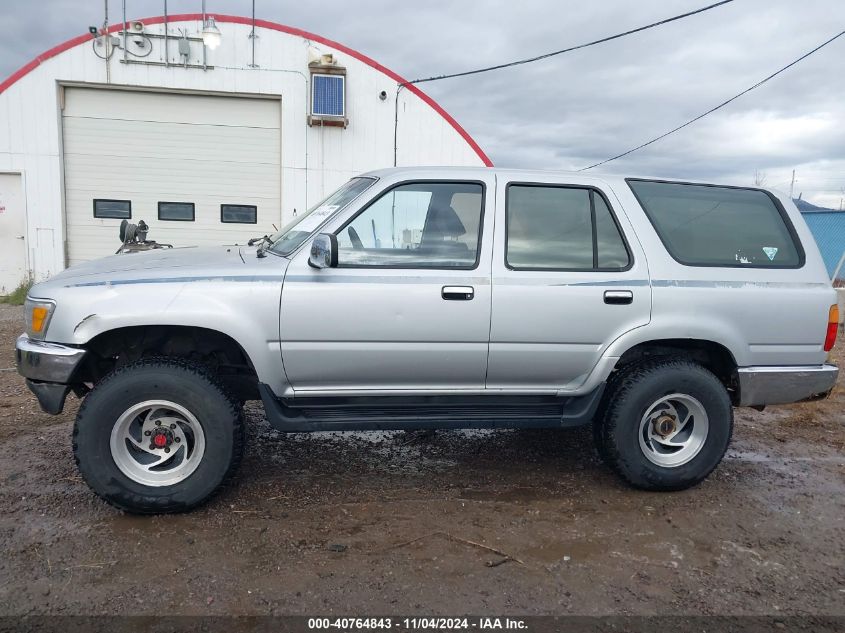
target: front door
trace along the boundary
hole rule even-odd
[[[309,245],[299,251],[288,269],[282,290],[280,334],[285,372],[296,395],[345,394],[473,393],[483,391],[486,376],[491,303],[490,287],[493,205],[485,203],[496,187],[492,176],[476,181],[425,181],[403,182],[386,187],[359,210],[342,213],[323,230],[338,236],[338,267],[317,270],[308,265]]]
[[[26,220],[20,174],[0,174],[0,295],[8,294],[24,281],[27,276],[25,240]]]
[[[487,385],[488,389],[552,392],[577,390],[597,363],[606,347],[623,333],[650,321],[651,291],[645,257],[612,191],[597,180],[590,186],[561,175],[554,183],[501,182],[497,197],[497,230],[493,268],[492,317]]]

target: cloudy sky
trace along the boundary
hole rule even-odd
[[[423,85],[477,140],[497,166],[577,169],[627,150],[701,113],[756,82],[845,29],[845,3],[841,0],[737,0],[705,13],[615,41],[525,66]],[[709,4],[715,0],[519,0],[404,1],[374,0],[334,3],[281,0],[256,0],[257,16],[312,31],[362,51],[409,79],[463,70],[535,55],[609,35]],[[765,175],[766,186],[788,190],[792,169],[797,170],[795,193],[817,204],[838,208],[845,195],[845,35],[805,61],[718,112],[656,144],[601,168],[607,171],[753,184],[755,169]],[[24,3],[3,2],[0,11],[4,34],[0,47],[0,75],[6,76],[40,52],[103,21],[103,0],[42,0]],[[209,12],[250,15],[250,0],[207,0]],[[162,14],[161,0],[127,0],[130,18]],[[200,0],[169,0],[170,13],[199,12]],[[119,20],[120,1],[111,0],[112,23]]]

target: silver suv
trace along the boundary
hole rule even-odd
[[[262,399],[269,424],[284,432],[377,429],[488,428],[559,428],[592,423],[599,452],[618,473],[637,488],[677,491],[700,482],[718,465],[731,439],[733,406],[761,406],[825,397],[834,385],[838,369],[825,361],[837,335],[836,297],[813,239],[790,198],[765,190],[681,182],[547,172],[452,168],[399,168],[372,172],[355,178],[279,232],[252,246],[159,250],[115,256],[75,266],[32,288],[26,305],[27,333],[17,340],[17,366],[46,412],[59,414],[70,390],[83,399],[73,431],[73,447],[82,476],[101,497],[127,511],[150,513],[186,510],[206,500],[234,471],[244,449],[243,401]]]

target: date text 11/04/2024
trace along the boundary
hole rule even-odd
[[[379,629],[386,630],[395,629],[418,630],[524,630],[528,627],[524,620],[517,618],[485,617],[474,618],[420,617],[407,618],[309,618],[307,625],[309,630],[339,630],[346,631]]]

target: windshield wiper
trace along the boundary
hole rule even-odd
[[[252,238],[248,240],[247,245],[252,246],[256,244],[259,244],[258,248],[256,252],[257,257],[261,258],[265,257],[265,252],[267,247],[271,246],[273,242],[269,235],[264,235],[264,236]]]
[[[269,242],[271,241],[268,235],[264,235],[259,237],[255,237],[248,240],[247,244],[248,246],[252,246],[256,244],[257,243],[266,241]]]

